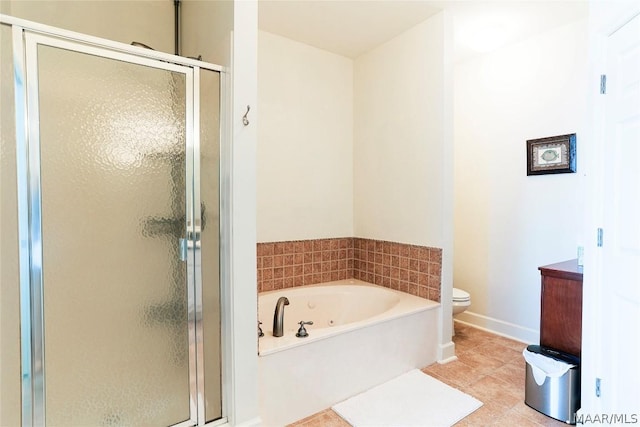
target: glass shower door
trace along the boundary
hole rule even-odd
[[[192,69],[150,60],[133,62],[37,43],[27,50],[27,77],[37,76],[37,103],[30,92],[30,113],[39,117],[39,126],[32,134],[39,134],[39,153],[30,146],[29,165],[32,246],[41,245],[41,259],[36,255],[32,262],[32,285],[37,282],[35,299],[42,299],[42,366],[33,368],[44,383],[44,396],[40,396],[48,426],[190,425],[197,424],[193,294],[192,249],[196,244],[185,240],[193,217],[191,181],[193,154],[188,130],[193,119],[187,94],[192,90]]]

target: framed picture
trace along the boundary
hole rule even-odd
[[[537,139],[529,140],[526,141],[527,153],[527,175],[557,174],[560,173],[576,173],[576,134],[570,134]]]

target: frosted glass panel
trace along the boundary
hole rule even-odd
[[[175,424],[189,418],[189,355],[187,311],[186,265],[179,258],[179,239],[185,235],[185,78],[180,74],[40,45],[38,55],[41,148],[46,416],[48,426],[159,426]]]
[[[201,239],[202,257],[204,361],[205,383],[205,417],[207,422],[221,417],[221,370],[220,349],[221,341],[220,318],[220,267],[219,258],[220,248],[219,187],[220,125],[219,97],[220,78],[217,72],[202,70],[200,82],[200,100],[201,161],[200,183],[203,223]]]

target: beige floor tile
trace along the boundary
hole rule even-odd
[[[456,354],[460,354],[461,353],[474,351],[477,348],[482,345],[482,343],[477,341],[469,340],[457,340],[455,341],[456,345]]]
[[[491,375],[487,375],[467,387],[473,396],[486,404],[491,403],[499,407],[504,411],[507,411],[514,407],[521,399],[514,387],[508,383]]]
[[[514,412],[515,411],[534,421],[538,425],[549,427],[556,427],[564,426],[568,425],[543,414],[528,406],[522,401],[513,408]]]
[[[515,426],[522,427],[539,427],[541,426],[532,419],[521,413],[512,409],[496,420],[492,425],[495,426],[511,427]]]
[[[489,373],[505,365],[504,362],[500,360],[480,354],[475,351],[468,351],[457,354],[458,361],[472,368],[482,375]]]
[[[527,344],[499,336],[495,336],[491,338],[491,341],[495,343],[512,349],[522,354],[522,352],[527,346]],[[523,359],[522,355],[520,359]]]
[[[351,425],[343,419],[336,413],[332,409],[328,409],[313,415],[302,420],[296,422],[289,425],[289,427],[348,427]]]
[[[454,321],[454,326],[456,334],[462,335],[473,336],[482,336],[482,335],[490,337],[497,336],[497,335],[487,331],[458,321]]]
[[[483,345],[476,348],[475,347],[475,351],[482,355],[496,359],[501,361],[505,363],[516,360],[523,360],[522,352],[495,342],[491,341],[488,345]]]
[[[324,416],[323,423],[318,425],[318,427],[350,427],[350,424],[333,411],[329,410]]]
[[[518,366],[511,364],[505,364],[500,367],[492,371],[491,375],[496,378],[500,379],[509,384],[510,390],[516,395],[520,397],[524,401],[525,381],[525,373],[524,366]]]
[[[455,330],[456,334],[453,338],[456,345],[456,353],[460,353],[468,351],[480,346],[484,345],[490,341],[495,335],[490,334],[490,333],[455,322]]]
[[[447,384],[454,386],[462,386],[470,384],[483,376],[483,374],[481,370],[473,368],[458,361],[454,361],[446,364],[438,364],[438,363],[431,365],[423,370],[424,373],[436,375],[441,378],[445,378]]]
[[[501,417],[504,413],[504,409],[498,405],[490,402],[482,404],[484,405],[454,425],[455,427],[480,426],[487,426],[491,425]]]

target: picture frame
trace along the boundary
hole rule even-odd
[[[572,173],[576,173],[576,133],[528,140],[526,141],[527,159],[527,176],[549,174]]]

